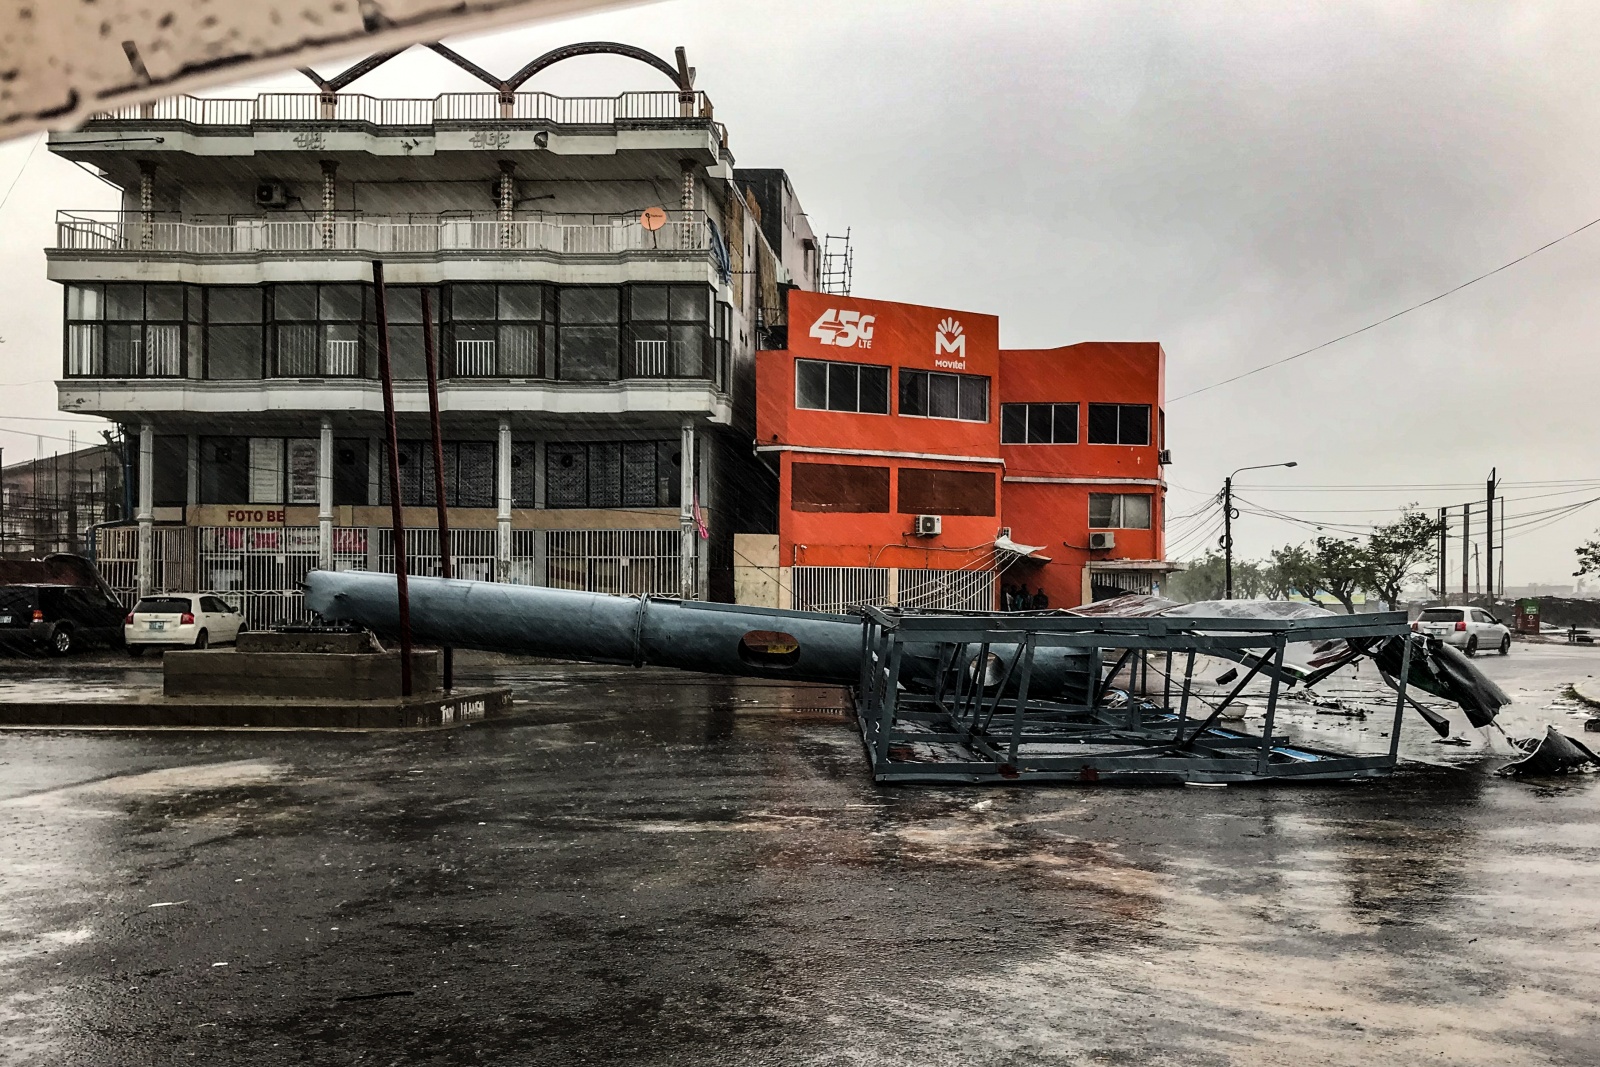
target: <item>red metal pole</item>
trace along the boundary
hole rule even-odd
[[[391,509],[400,629],[401,657],[401,689],[403,698],[412,696],[412,638],[408,591],[405,531],[398,464],[398,435],[391,360],[387,328],[386,303],[383,266],[381,261],[373,261],[374,294],[377,325],[377,346],[382,387],[388,459],[387,467],[391,501]]]
[[[446,579],[452,578],[451,544],[446,501],[438,380],[439,372],[434,338],[430,294],[425,286],[421,291],[421,303],[425,359],[427,374],[438,531],[440,576]],[[443,649],[443,685],[447,692],[453,689],[453,648],[446,644]]]

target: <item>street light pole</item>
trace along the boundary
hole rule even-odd
[[[1233,569],[1232,565],[1233,543],[1231,532],[1231,523],[1234,516],[1234,509],[1232,503],[1232,481],[1234,476],[1244,471],[1282,467],[1289,468],[1297,466],[1297,460],[1278,463],[1249,466],[1237,469],[1225,478],[1223,493],[1224,533],[1222,542],[1224,550],[1225,566],[1225,580],[1224,599],[1229,600],[1233,599]]]

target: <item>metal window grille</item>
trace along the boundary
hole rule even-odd
[[[361,372],[361,353],[359,340],[351,339],[329,339],[325,341],[327,366],[326,374],[330,376],[358,376]]]
[[[635,375],[642,377],[664,377],[669,375],[671,366],[667,341],[638,339],[635,343]]]
[[[452,577],[460,579],[491,582],[499,580],[497,562],[497,530],[488,529],[453,529],[450,536],[452,567]],[[439,538],[437,528],[412,528],[405,531],[408,575],[435,577],[440,574]],[[395,567],[393,530],[385,528],[378,528],[378,570],[392,574]]]
[[[889,603],[889,568],[797,566],[791,569],[793,604],[796,609],[842,614],[865,605],[881,607]]]
[[[475,377],[493,377],[496,372],[495,351],[496,343],[492,340],[458,340],[456,343],[455,374],[460,376]]]
[[[96,565],[102,577],[125,605],[131,608],[138,595],[138,526],[107,527],[96,531]],[[183,591],[189,569],[190,540],[188,527],[157,527],[152,528],[152,592]]]
[[[680,532],[675,530],[552,530],[525,532],[543,535],[545,540],[546,584],[553,587],[619,595],[670,595],[679,592],[680,564]]]

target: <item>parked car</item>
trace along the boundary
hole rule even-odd
[[[234,642],[245,627],[243,615],[214,594],[190,593],[165,593],[141,598],[124,620],[124,642],[131,656],[140,656],[148,648],[190,647],[202,650],[210,645]]]
[[[1483,609],[1474,607],[1426,608],[1412,625],[1414,631],[1439,638],[1450,645],[1460,648],[1469,657],[1481,650],[1496,649],[1502,655],[1508,654],[1511,646],[1510,629],[1498,619]]]
[[[64,656],[85,644],[121,644],[123,606],[106,591],[95,587],[38,583],[0,585],[0,643]]]

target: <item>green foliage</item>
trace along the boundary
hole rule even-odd
[[[1315,596],[1318,586],[1318,577],[1312,554],[1302,545],[1286,545],[1281,548],[1272,550],[1269,560],[1263,568],[1263,595],[1273,599],[1287,599],[1296,593],[1309,599]]]
[[[1437,563],[1437,546],[1440,529],[1439,519],[1407,508],[1396,522],[1377,526],[1369,537],[1366,547],[1367,566],[1366,587],[1390,605],[1397,604],[1402,587],[1426,574]]]
[[[1579,570],[1573,573],[1575,577],[1591,574],[1600,574],[1600,537],[1584,543],[1575,550],[1579,560]]]

